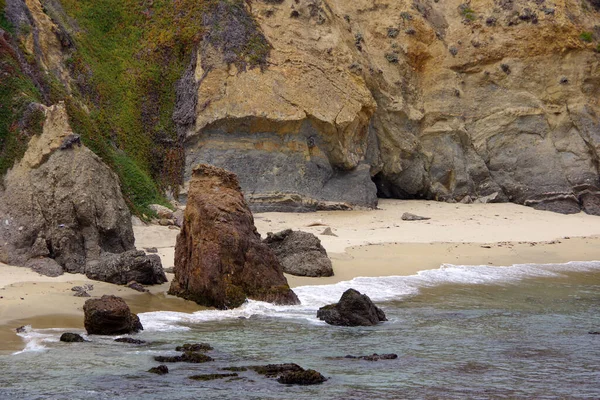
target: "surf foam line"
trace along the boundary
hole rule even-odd
[[[16,334],[25,341],[25,346],[23,350],[13,353],[13,355],[17,355],[30,352],[41,352],[49,349],[42,343],[54,342],[58,342],[57,332],[62,330],[59,328],[55,328],[35,330],[29,325],[23,327],[23,331]]]
[[[325,305],[337,302],[345,290],[352,288],[368,296],[376,303],[398,300],[418,294],[421,289],[445,284],[488,285],[513,284],[528,278],[543,277],[560,277],[566,272],[589,272],[600,269],[600,261],[589,261],[585,262],[570,262],[562,264],[516,264],[509,267],[484,265],[472,266],[444,264],[438,269],[421,271],[414,275],[408,276],[362,277],[329,285],[301,286],[294,289],[302,304],[297,306],[279,306],[263,302],[250,300],[241,307],[231,310],[203,310],[191,314],[187,313],[160,311],[138,314],[146,331],[161,331],[188,330],[187,325],[204,322],[241,318],[249,318],[272,317],[286,319],[307,321],[311,323],[322,324],[316,317],[316,310]]]

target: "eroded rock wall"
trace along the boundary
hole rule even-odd
[[[198,86],[195,121],[184,128],[188,179],[193,165],[204,161],[236,172],[249,201],[265,209],[302,208],[305,204],[373,207],[376,203],[374,181],[380,196],[435,199],[449,201],[511,201],[557,211],[598,213],[598,184],[600,57],[595,49],[600,38],[596,28],[600,15],[591,3],[568,0],[498,0],[448,1],[286,0],[278,2],[255,1],[250,10],[272,47],[266,68],[240,70],[215,51],[199,50],[193,82]]]

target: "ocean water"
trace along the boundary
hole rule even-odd
[[[302,302],[302,306],[282,307],[251,301],[239,309],[228,311],[200,311],[195,313],[157,312],[139,314],[145,330],[134,337],[148,341],[143,345],[116,343],[113,337],[90,336],[88,343],[60,343],[59,338],[64,329],[29,330],[21,334],[25,350],[0,357],[0,399],[376,399],[600,399],[600,335],[588,333],[600,330],[600,262],[573,262],[565,264],[537,265],[518,265],[506,267],[444,265],[439,269],[403,277],[360,278],[332,285],[295,288]],[[335,302],[350,286],[368,295],[385,311],[389,321],[374,327],[333,327],[315,319],[319,306]],[[240,372],[238,378],[199,382],[188,379],[190,375],[227,372],[220,368],[291,362],[319,371],[330,379],[319,386],[287,386],[261,376],[252,371]],[[215,349],[209,353],[216,361],[202,364],[168,363],[170,373],[161,377],[145,371],[159,364],[152,359],[156,355],[176,355],[175,346],[192,342],[209,342]],[[369,361],[344,358],[345,355],[366,355],[374,353],[397,353],[398,359]]]

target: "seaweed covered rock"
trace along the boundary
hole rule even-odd
[[[209,356],[202,353],[187,351],[180,355],[176,356],[155,356],[154,359],[159,362],[165,362],[169,363],[180,362],[197,363],[201,363],[213,361],[213,358]]]
[[[268,233],[266,238],[263,242],[269,246],[274,252],[281,263],[284,272],[289,274],[298,276],[321,277],[333,276],[333,270],[331,261],[327,255],[326,251],[322,245],[320,239],[311,233],[288,229],[277,233]]]
[[[84,312],[84,325],[88,334],[107,335],[127,334],[144,330],[137,315],[131,313],[130,309],[123,299],[110,295],[105,295],[98,299],[91,299],[86,301],[83,308]]]
[[[280,264],[275,255],[262,241],[255,227],[253,217],[240,190],[237,178],[234,174],[219,168],[206,165],[199,165],[194,170],[188,193],[188,202],[185,210],[183,227],[177,238],[175,253],[175,275],[168,293],[205,305],[222,309],[239,307],[248,298],[280,304],[298,304],[298,299],[288,285]]]
[[[53,259],[67,272],[84,273],[87,262],[100,260],[105,254],[115,254],[134,249],[134,240],[130,212],[123,198],[116,174],[85,146],[72,146],[61,151],[64,140],[72,134],[64,104],[44,108],[45,118],[42,135],[31,137],[25,156],[6,175],[0,187],[0,216],[3,222],[0,231],[0,261],[23,266],[31,259],[46,257]]]
[[[159,256],[155,254],[146,255],[144,251],[138,250],[131,250],[122,253],[109,255],[97,262],[90,263],[86,266],[85,273],[88,278],[120,285],[125,285],[133,281],[143,285],[152,285],[167,282],[166,276],[163,270],[161,260]]]
[[[346,326],[368,326],[375,325],[382,321],[387,321],[384,312],[373,304],[369,297],[360,293],[353,289],[349,289],[343,293],[338,303],[325,306],[319,309],[317,313],[317,317],[331,325]]]
[[[165,365],[159,365],[159,366],[149,369],[148,372],[153,373],[160,375],[164,375],[168,373],[169,373],[168,367]]]
[[[324,383],[327,379],[320,373],[312,369],[308,369],[308,370],[288,372],[285,373],[278,378],[277,381],[282,384],[288,384],[309,385]]]

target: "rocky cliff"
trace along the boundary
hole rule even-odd
[[[423,198],[447,201],[510,201],[556,211],[600,213],[598,159],[600,147],[599,103],[600,75],[598,47],[600,16],[593,2],[564,0],[475,0],[464,3],[460,1],[414,0],[341,1],[333,0],[253,1],[249,9],[272,48],[265,67],[243,70],[228,61],[221,50],[205,40],[192,64],[195,75],[188,80],[197,87],[197,98],[189,97],[188,104],[195,104],[195,119],[179,126],[185,135],[186,180],[195,164],[204,161],[236,172],[247,197],[256,209],[306,209],[376,205],[376,197]]]
[[[600,213],[599,176],[600,5],[597,0],[392,0],[228,0],[128,1],[116,0],[0,0],[0,102],[0,174],[21,158],[40,118],[35,103],[51,106],[64,99],[70,123],[86,144],[118,173],[127,204],[138,214],[151,213],[147,206],[161,201],[160,193],[170,189],[177,196],[179,184],[189,182],[194,165],[205,162],[235,172],[253,210],[307,210],[376,207],[377,197],[422,198],[444,201],[509,201],[555,211]]]

